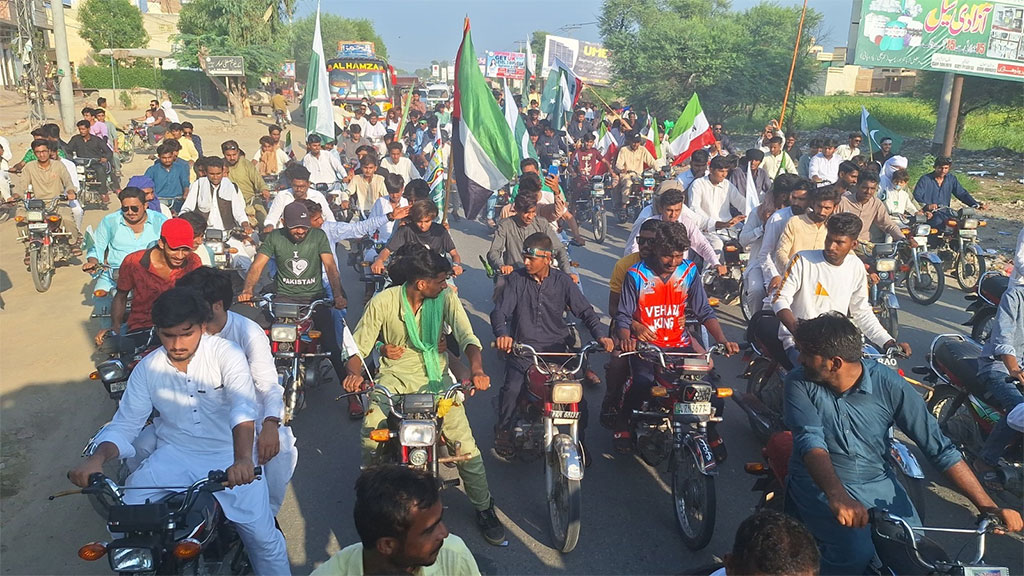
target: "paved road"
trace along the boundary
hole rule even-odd
[[[36,294],[21,262],[21,247],[12,241],[13,225],[0,226],[0,293],[6,306],[0,318],[4,362],[0,366],[2,400],[3,497],[0,501],[4,523],[0,545],[4,574],[107,573],[106,561],[87,566],[74,553],[82,543],[106,538],[102,521],[81,496],[48,502],[45,496],[68,487],[64,474],[92,432],[112,415],[115,405],[89,380],[92,325],[88,319],[83,273],[72,267],[59,270],[49,293]],[[451,489],[444,494],[448,527],[466,540],[486,574],[547,573],[614,574],[633,573],[674,573],[712,561],[730,548],[737,524],[750,513],[757,499],[742,464],[759,458],[759,448],[738,408],[730,404],[722,429],[730,454],[718,477],[718,524],[710,546],[696,553],[684,549],[678,536],[664,469],[651,469],[635,457],[624,457],[612,451],[609,433],[594,422],[587,441],[596,463],[585,474],[582,536],[577,550],[567,556],[550,549],[541,463],[504,463],[485,453],[491,487],[509,535],[508,548],[487,546],[476,530],[471,508],[463,493]],[[294,573],[306,573],[340,547],[358,540],[351,519],[352,488],[358,472],[357,423],[346,420],[343,403],[333,401],[338,389],[328,386],[312,391],[308,408],[298,416],[294,429],[300,452],[299,465],[279,519],[288,539]],[[488,342],[491,283],[480,269],[477,257],[488,247],[484,226],[463,220],[453,225],[453,234],[468,268],[457,284],[479,337]],[[921,360],[933,333],[962,331],[959,323],[966,319],[961,292],[951,288],[936,305],[922,309],[902,294],[901,336],[915,348],[915,359],[902,363],[905,370]],[[584,291],[602,309],[607,299],[607,274],[621,251],[625,230],[613,225],[610,242],[573,251],[582,266]],[[944,525],[967,526],[972,516],[963,499],[950,492],[934,469],[928,469],[930,488],[927,505],[929,518]],[[468,409],[481,447],[491,446],[496,390],[472,397]],[[1021,544],[1008,538],[991,539],[988,560],[1018,569],[1024,564]],[[742,388],[739,359],[719,359],[723,382]],[[736,307],[719,311],[731,339],[742,339]],[[484,357],[494,387],[500,385],[502,366],[489,348]],[[362,294],[352,270],[345,270],[342,278],[352,295]],[[603,390],[593,388],[586,393],[591,406],[599,406]],[[353,296],[351,319],[358,318],[358,296]],[[98,221],[99,213],[87,214],[87,223]]]

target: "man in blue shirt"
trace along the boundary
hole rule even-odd
[[[164,143],[157,147],[158,162],[146,170],[145,175],[153,180],[155,195],[168,206],[175,199],[182,199],[189,189],[189,171],[188,164],[184,162],[176,162],[176,155],[171,147]]]
[[[897,481],[888,459],[888,429],[895,424],[917,444],[931,463],[944,472],[954,486],[982,512],[996,514],[1010,531],[1021,531],[1022,521],[1018,511],[998,508],[982,487],[953,444],[943,435],[920,395],[895,371],[872,360],[862,360],[862,336],[850,320],[840,314],[830,313],[800,323],[794,335],[801,365],[786,376],[784,419],[793,436],[793,451],[789,465],[786,500],[787,511],[801,519],[818,541],[822,562],[821,574],[863,574],[874,554],[868,521],[868,507],[883,507],[917,525],[920,521],[904,488]]]
[[[939,227],[950,215],[949,207],[953,195],[965,205],[975,208],[984,209],[985,205],[974,199],[970,194],[959,182],[955,175],[950,174],[952,159],[946,155],[935,158],[933,172],[923,175],[918,181],[914,188],[913,197],[923,208],[929,219],[929,223],[934,227]]]

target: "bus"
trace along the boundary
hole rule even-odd
[[[385,112],[397,103],[398,97],[396,87],[397,78],[393,67],[385,60],[376,56],[371,42],[354,42],[340,41],[337,57],[327,61],[328,80],[332,101],[342,104],[359,104],[364,97],[373,101]]]

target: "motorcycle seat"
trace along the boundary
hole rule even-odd
[[[998,304],[1003,294],[1007,290],[1009,282],[1009,277],[1001,275],[992,275],[984,278],[980,285],[981,294],[987,299],[992,302]]]
[[[975,342],[968,340],[961,340],[949,337],[940,339],[937,343],[934,350],[934,362],[946,370],[954,384],[959,386],[976,395],[982,396],[985,392],[984,385],[978,378],[979,358],[981,354],[981,347]]]

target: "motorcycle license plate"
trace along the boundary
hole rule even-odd
[[[712,412],[712,406],[710,402],[700,402],[680,403],[682,402],[674,404],[674,414],[679,415],[699,415],[697,416],[710,415]]]
[[[962,237],[977,237],[977,232],[979,232],[975,229],[970,229],[972,230],[959,230],[959,236]]]
[[[605,193],[603,189],[594,189],[591,194],[595,197],[603,197]]]
[[[928,245],[927,244],[928,238],[924,236],[919,236],[921,237],[915,237],[915,240],[920,247],[924,247]]]
[[[214,257],[214,263],[217,264],[226,264],[227,262],[227,255],[225,254],[215,254]]]
[[[44,222],[38,222],[34,223],[30,223],[28,226],[28,230],[44,230],[47,228],[47,224]]]
[[[643,186],[646,188],[653,188],[655,184],[655,182],[654,178],[644,178],[643,182]]]
[[[743,252],[739,254],[739,260],[742,262],[748,262],[750,258],[750,253]]]
[[[43,213],[40,211],[26,211],[26,217],[27,221],[32,222],[41,222],[43,219]]]
[[[581,413],[577,411],[570,411],[552,410],[551,414],[552,418],[557,419],[579,419]]]
[[[118,382],[114,382],[110,384],[110,393],[116,393],[125,391],[127,383],[127,381],[122,381]]]

